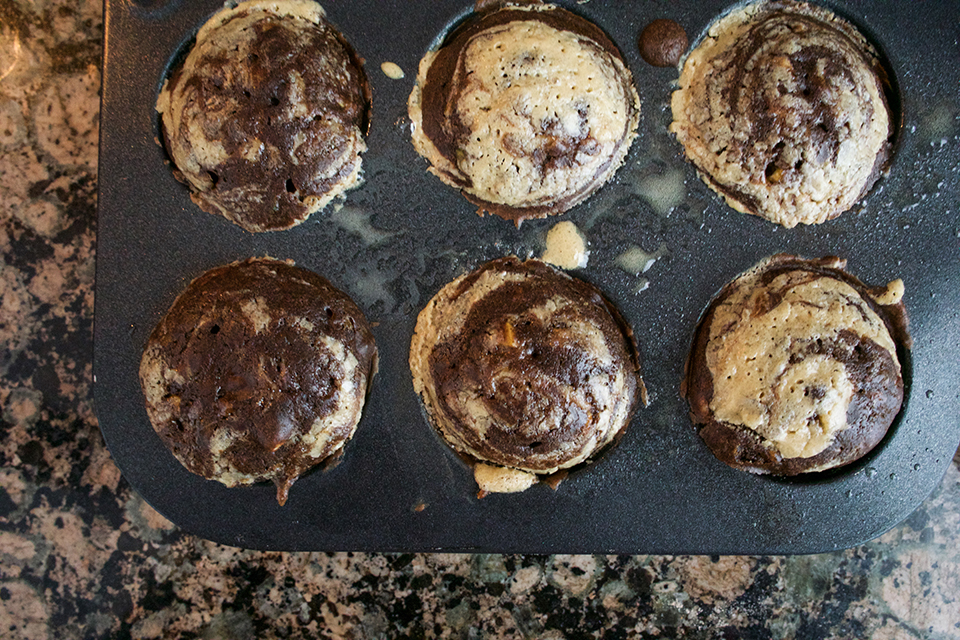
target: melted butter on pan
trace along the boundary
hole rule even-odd
[[[640,179],[636,186],[637,193],[647,201],[658,215],[666,217],[676,207],[683,204],[687,194],[684,181],[684,172],[680,169],[673,169],[657,175],[649,175]]]
[[[954,107],[945,103],[933,105],[929,112],[921,115],[921,130],[923,135],[932,146],[946,146],[950,138],[957,135],[960,119],[955,112]]]
[[[660,259],[670,254],[666,243],[662,243],[654,252],[648,252],[637,246],[633,245],[628,247],[614,259],[615,265],[625,272],[637,277],[636,284],[633,289],[634,294],[639,293],[649,288],[650,282],[648,278],[639,276],[645,273]]]
[[[328,220],[349,233],[357,236],[369,247],[375,247],[383,244],[401,233],[400,231],[388,231],[374,227],[371,221],[371,212],[350,205],[340,207],[330,213]]]

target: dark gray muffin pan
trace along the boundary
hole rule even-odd
[[[901,118],[891,170],[856,208],[825,224],[788,230],[730,209],[700,181],[667,130],[675,69],[653,68],[640,59],[635,38],[656,17],[678,20],[693,40],[730,3],[713,1],[559,3],[599,24],[620,47],[633,72],[642,102],[640,130],[625,165],[608,185],[561,218],[526,222],[519,228],[498,218],[477,216],[473,206],[430,174],[410,143],[406,103],[421,56],[473,7],[466,1],[325,0],[327,13],[365,60],[374,96],[364,184],[350,192],[343,207],[331,207],[290,231],[254,235],[198,209],[172,174],[158,140],[155,99],[169,67],[185,52],[199,26],[220,6],[215,0],[106,0],[95,323],[95,397],[102,433],[124,477],[151,505],[187,532],[222,543],[256,549],[498,552],[772,554],[817,552],[850,547],[881,534],[909,515],[938,484],[960,442],[960,75],[956,40],[960,6],[952,2],[826,2],[827,6],[859,26],[882,52],[896,82],[895,106]],[[619,444],[594,464],[571,474],[555,491],[541,484],[521,494],[477,497],[471,473],[428,426],[412,387],[406,356],[417,313],[445,283],[486,261],[507,254],[540,256],[548,229],[560,219],[574,222],[589,240],[590,265],[574,274],[597,285],[619,307],[636,332],[652,404],[639,411]],[[284,258],[322,274],[353,297],[374,324],[382,362],[357,433],[337,467],[310,472],[293,486],[287,506],[278,507],[272,484],[230,489],[188,473],[164,447],[149,425],[136,373],[148,333],[187,283],[208,268],[261,254]],[[844,469],[799,480],[759,477],[731,469],[713,457],[694,431],[679,393],[683,364],[698,316],[723,284],[767,255],[784,251],[808,257],[838,255],[849,259],[848,270],[872,285],[902,277],[915,345],[904,361],[907,384],[905,407],[885,440],[868,457]],[[407,75],[396,81],[380,71],[383,62],[397,63]]]

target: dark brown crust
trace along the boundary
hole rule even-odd
[[[193,189],[193,199],[203,211],[224,216],[249,231],[285,230],[303,221],[311,213],[303,198],[310,196],[324,197],[358,169],[359,154],[341,166],[335,174],[317,180],[340,156],[340,149],[352,146],[351,138],[358,131],[365,135],[369,127],[371,92],[360,58],[339,31],[327,22],[317,24],[289,17],[267,16],[254,26],[251,47],[257,53],[242,61],[231,55],[209,56],[197,62],[204,75],[184,78],[180,67],[170,76],[168,88],[172,93],[181,81],[195,104],[208,105],[213,112],[222,111],[222,125],[218,132],[229,159],[218,165],[201,167],[210,176],[212,187],[197,190],[178,170],[175,175]],[[284,85],[292,70],[304,79],[304,93],[300,98],[308,113],[291,120],[281,115],[288,106],[288,92]],[[278,151],[255,163],[241,157],[244,146],[257,139]],[[169,152],[171,135],[188,139],[188,130],[168,132],[161,121],[161,134]],[[336,74],[323,73],[330,66],[338,70]],[[297,164],[284,160],[295,153]],[[237,13],[233,21],[248,14]]]
[[[292,480],[325,458],[311,458],[298,441],[298,436],[309,431],[314,420],[330,414],[337,402],[345,373],[342,361],[319,341],[323,335],[337,339],[359,362],[352,381],[364,392],[372,374],[377,352],[372,333],[360,309],[349,298],[317,274],[281,261],[264,258],[244,261],[213,269],[192,281],[149,336],[143,362],[158,360],[177,371],[184,381],[164,380],[164,403],[176,401],[172,419],[152,425],[165,444],[190,471],[207,478],[215,477],[211,438],[215,430],[226,429],[237,434],[237,440],[219,455],[241,472],[276,482],[281,505]],[[267,326],[258,332],[241,308],[255,300],[270,314]],[[338,446],[351,434],[354,425],[339,425],[327,448]],[[296,322],[301,317],[314,325],[308,330]],[[141,370],[141,380],[146,394],[148,385]]]
[[[569,276],[539,261],[508,257],[488,263],[463,280],[453,297],[463,294],[485,273],[523,273],[529,277],[522,282],[502,285],[471,308],[462,333],[452,340],[437,344],[429,357],[430,374],[435,385],[439,412],[455,418],[458,411],[447,401],[465,387],[491,390],[484,406],[496,417],[483,440],[468,426],[457,423],[452,427],[476,454],[488,462],[535,471],[548,471],[562,465],[578,453],[593,431],[590,408],[570,406],[562,428],[532,440],[503,429],[502,425],[528,424],[536,417],[537,405],[546,402],[552,405],[565,402],[555,385],[559,383],[575,387],[592,375],[623,370],[626,374],[625,398],[630,403],[630,416],[639,403],[647,401],[632,330],[614,306],[592,285]],[[552,330],[567,323],[590,323],[601,331],[615,362],[605,371],[599,371],[597,361],[585,353],[553,338]],[[546,326],[527,310],[557,295],[575,301],[575,309],[562,316],[556,315]],[[482,342],[488,332],[503,326],[510,319],[516,334],[516,345],[504,345],[489,353]],[[527,384],[497,389],[490,373],[509,367],[513,378]],[[573,452],[564,453],[559,447],[568,442],[578,442]]]
[[[739,284],[736,279],[726,285],[712,302],[697,327],[685,368],[680,394],[689,401],[691,418],[701,437],[716,457],[732,467],[756,473],[790,476],[842,466],[855,461],[870,451],[881,441],[899,412],[903,398],[903,379],[889,353],[874,342],[848,331],[841,331],[836,341],[823,341],[811,346],[810,352],[827,354],[832,358],[843,362],[857,389],[847,413],[848,428],[840,432],[829,447],[817,455],[807,458],[785,458],[771,445],[750,429],[716,420],[710,409],[713,393],[713,380],[706,363],[707,345],[717,305],[734,293]],[[869,288],[857,278],[843,270],[844,261],[831,257],[811,261],[785,253],[770,258],[760,281],[769,282],[785,272],[800,271],[809,273],[811,279],[832,278],[848,284],[860,294],[863,305],[873,310],[884,322],[899,349],[909,349],[908,320],[903,302],[888,306],[878,305],[868,293],[882,290]],[[778,300],[770,299],[765,303],[773,307]]]
[[[503,2],[495,2],[476,12],[448,36],[432,61],[421,89],[422,126],[424,134],[447,161],[456,166],[457,152],[466,129],[455,117],[449,119],[445,116],[451,104],[456,104],[461,87],[453,85],[453,80],[459,68],[462,78],[468,74],[461,68],[463,50],[476,35],[490,28],[519,20],[535,20],[556,29],[570,32],[583,37],[582,44],[599,49],[626,64],[618,48],[600,28],[575,14],[560,8],[533,11],[509,6],[501,6]],[[486,201],[464,190],[471,186],[468,181],[454,175],[443,174],[460,189],[466,199],[480,208],[480,213],[487,212],[519,224],[525,219],[542,218],[568,210],[589,196],[603,181],[615,154],[598,170],[594,179],[580,190],[546,203],[520,207]],[[544,165],[567,163],[574,164],[579,146],[592,143],[590,139],[578,140],[558,135],[550,158],[543,158]],[[621,79],[626,89],[624,95],[632,95],[632,79],[628,73]],[[630,133],[628,129],[622,133],[621,141],[627,140]],[[624,107],[634,112],[637,106],[631,102]],[[545,3],[529,2],[524,4],[537,5]],[[628,127],[632,119],[627,117]]]

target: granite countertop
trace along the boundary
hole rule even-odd
[[[103,22],[101,0],[0,0],[0,456],[0,638],[93,638],[494,637],[550,639],[600,637],[779,638],[960,638],[960,456],[955,457],[939,487],[906,522],[867,544],[841,552],[793,557],[556,556],[257,552],[212,544],[177,530],[130,489],[105,448],[92,406],[92,339],[96,226],[98,111]]]

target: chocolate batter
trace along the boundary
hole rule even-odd
[[[661,67],[669,67],[678,65],[688,46],[688,39],[685,31],[677,22],[667,19],[657,19],[648,24],[642,31],[638,39],[638,47],[642,58],[651,65]]]

